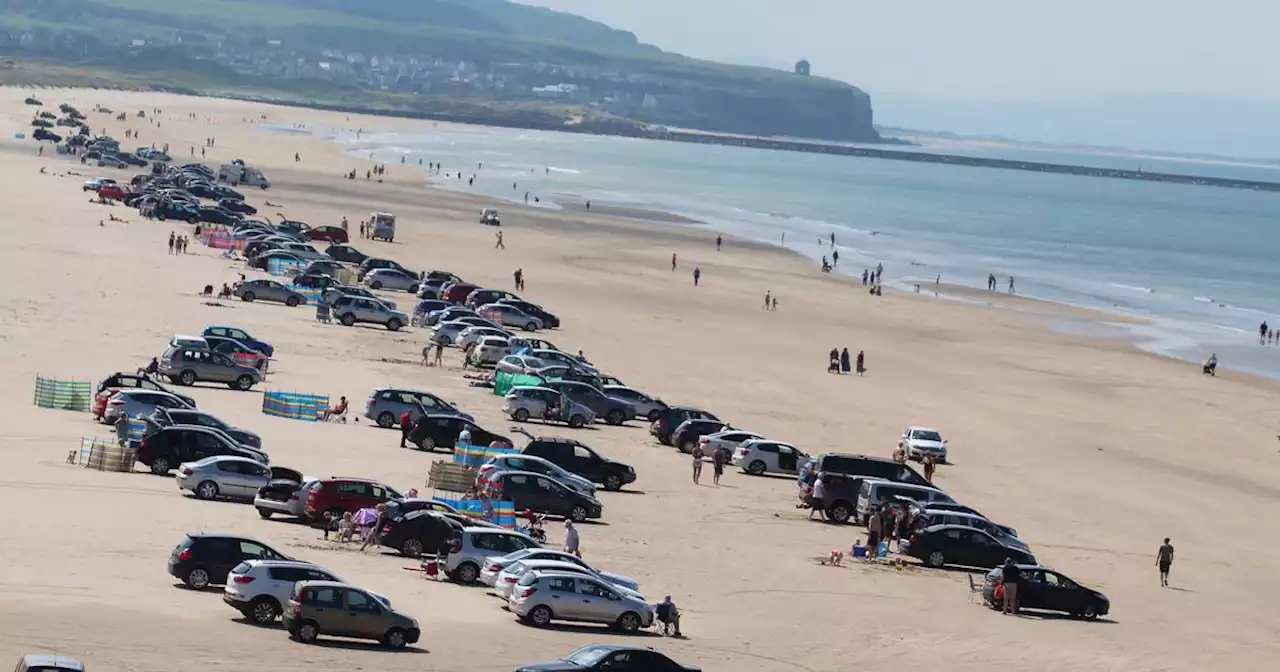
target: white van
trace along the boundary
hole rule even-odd
[[[371,238],[384,240],[388,242],[393,242],[396,230],[396,218],[393,214],[382,212],[376,212],[372,214],[370,222],[372,229]]]
[[[218,179],[233,185],[240,185],[254,187],[259,187],[265,190],[270,187],[270,182],[259,169],[246,166],[241,163],[234,163],[230,164],[221,164],[218,173]]]
[[[898,495],[927,505],[935,502],[955,503],[951,497],[937,488],[880,480],[864,480],[861,486],[856,505],[856,520],[865,525],[870,510],[880,505],[891,496]]]

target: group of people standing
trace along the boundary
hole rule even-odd
[[[713,466],[713,484],[718,486],[726,464],[729,462],[730,457],[728,449],[723,446],[718,446],[710,456]],[[700,484],[700,480],[704,459],[707,455],[699,443],[692,450],[693,481],[695,485]]]
[[[189,241],[185,235],[181,236],[171,231],[168,241],[168,254],[185,254]]]
[[[845,374],[850,373],[851,369],[850,362],[850,355],[847,347],[842,349],[833,348],[829,354],[829,360],[828,373]],[[859,351],[854,362],[853,369],[859,377],[865,373],[865,355],[864,351]]]

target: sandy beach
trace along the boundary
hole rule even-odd
[[[704,670],[848,670],[856,665],[898,669],[1175,670],[1269,668],[1275,655],[1280,523],[1267,518],[1280,493],[1280,454],[1274,411],[1280,383],[1223,369],[1215,379],[1200,375],[1198,366],[1140,352],[1125,343],[1050,330],[1044,316],[1084,317],[1078,309],[1004,297],[987,304],[981,290],[947,288],[973,301],[938,300],[928,291],[870,296],[854,279],[825,274],[790,252],[728,238],[717,253],[713,231],[628,211],[539,210],[502,203],[505,250],[494,248],[494,230],[476,223],[485,200],[427,187],[418,166],[389,165],[383,183],[362,179],[371,164],[312,134],[268,131],[261,124],[392,129],[421,123],[163,94],[51,89],[37,93],[49,108],[66,101],[88,112],[96,104],[131,113],[128,122],[91,112],[89,122],[129,146],[169,143],[176,162],[198,160],[205,137],[217,138],[204,161],[213,166],[240,158],[268,174],[274,187],[245,195],[261,212],[324,226],[389,210],[400,219],[395,244],[354,239],[360,250],[420,269],[445,269],[486,287],[511,288],[513,269],[524,269],[527,298],[561,316],[563,327],[544,336],[565,350],[581,350],[604,371],[671,403],[702,406],[734,424],[818,453],[829,450],[889,456],[904,426],[936,426],[949,439],[952,463],[939,469],[936,481],[958,500],[1017,530],[1042,562],[1111,597],[1112,614],[1096,623],[1030,615],[1010,618],[968,602],[965,572],[862,565],[822,567],[816,559],[865,537],[865,529],[807,521],[789,478],[753,478],[729,469],[720,487],[691,483],[688,456],[653,442],[644,423],[584,430],[573,436],[637,469],[638,481],[622,493],[602,493],[604,522],[582,526],[583,556],[600,567],[635,578],[651,602],[671,594],[681,606],[687,638],[625,637],[594,626],[522,626],[483,590],[421,580],[405,558],[320,542],[318,531],[278,519],[262,520],[247,505],[198,501],[177,491],[172,478],[96,472],[63,463],[82,437],[112,437],[87,414],[36,408],[31,402],[35,376],[91,380],[144,365],[173,336],[214,324],[237,325],[276,346],[268,383],[247,394],[213,386],[187,388],[201,408],[261,435],[273,462],[310,474],[366,476],[424,490],[432,455],[397,448],[398,433],[361,424],[304,423],[262,415],[260,389],[346,395],[356,410],[377,386],[424,388],[456,403],[486,428],[508,434],[499,398],[464,381],[458,351],[447,351],[443,370],[418,365],[428,332],[319,324],[307,309],[230,300],[213,306],[196,294],[206,284],[232,283],[244,269],[195,243],[184,257],[164,250],[170,231],[191,236],[190,225],[144,220],[131,208],[93,204],[80,185],[91,177],[135,174],[80,164],[13,134],[31,131],[24,90],[0,92],[0,172],[7,210],[0,290],[4,439],[0,457],[0,507],[6,514],[0,587],[0,655],[56,650],[100,670],[167,671],[200,660],[219,669],[293,670],[305,665],[386,670],[504,671],[594,642],[642,643]],[[359,643],[332,641],[311,648],[241,620],[214,591],[199,593],[176,586],[164,562],[185,533],[204,530],[249,534],[383,594],[423,623],[418,652],[392,653]],[[861,377],[825,375],[826,354],[833,346],[865,351],[869,373]],[[1161,589],[1154,563],[1163,536],[1177,548],[1170,589]],[[159,128],[131,112],[161,107]],[[760,310],[766,290],[779,298],[777,313]],[[534,434],[563,434],[572,430],[529,425]]]

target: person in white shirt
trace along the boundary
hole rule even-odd
[[[468,428],[464,427],[460,433],[458,437],[457,442],[464,445],[469,446],[471,445],[472,437],[470,432]]]
[[[573,555],[581,559],[581,554],[579,548],[579,533],[571,520],[565,520],[565,526],[566,530],[564,540],[563,552]]]
[[[814,512],[820,512],[825,519],[825,510],[823,509],[825,497],[825,486],[820,474],[815,477],[812,493],[810,497],[810,507],[811,509],[809,518],[812,519]]]

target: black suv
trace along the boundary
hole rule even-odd
[[[420,278],[420,273],[415,272],[405,268],[398,262],[389,259],[375,258],[370,257],[363,260],[360,264],[358,271],[358,280],[363,280],[365,275],[371,271],[379,269],[393,269],[402,271],[415,278]]]
[[[864,480],[875,477],[861,475],[857,476],[839,473],[817,472],[811,479],[821,478],[824,486],[824,496],[821,502],[813,502],[811,498],[805,496],[802,489],[801,499],[809,501],[822,510],[831,522],[842,524],[846,523],[854,516],[861,486]]]
[[[671,406],[662,413],[652,424],[650,428],[650,434],[656,438],[660,443],[671,445],[671,435],[685,420],[696,419],[717,420],[716,416],[704,410],[685,406]]]
[[[670,444],[677,447],[681,452],[692,453],[694,447],[698,444],[700,439],[704,436],[722,431],[729,427],[726,423],[713,419],[691,419],[683,422],[673,431],[669,440]]]
[[[927,487],[935,487],[908,465],[898,463],[886,458],[854,454],[832,453],[824,453],[816,457],[816,472],[835,473],[857,476],[869,476],[896,482]],[[807,481],[812,484],[812,473]]]
[[[1019,575],[1017,596],[1019,608],[1027,608],[1059,611],[1090,620],[1109,613],[1110,605],[1109,598],[1104,594],[1081,585],[1069,578],[1047,567],[1018,564]],[[994,608],[999,608],[1001,601],[995,598],[995,589],[1002,581],[1002,567],[997,567],[986,575],[983,590],[984,601]]]
[[[602,517],[602,505],[597,499],[577,492],[548,477],[530,472],[505,471],[490,477],[488,482],[500,500],[513,502],[515,510],[528,510],[539,513],[561,516],[578,523]]]
[[[448,547],[455,535],[455,526],[446,518],[433,511],[420,509],[394,518],[383,527],[379,541],[379,545],[397,550],[409,557],[419,557],[425,553],[430,554],[435,553],[443,547]]]
[[[343,244],[335,244],[329,246],[325,251],[326,254],[335,260],[348,263],[361,264],[369,257],[352,246]]]
[[[543,458],[570,472],[603,485],[607,490],[616,491],[636,480],[636,472],[631,466],[605,458],[584,444],[572,439],[540,437],[531,441],[523,450],[524,454]]]
[[[181,543],[174,548],[168,561],[168,572],[192,589],[202,590],[211,585],[225,584],[229,571],[245,560],[290,560],[291,558],[254,539],[224,534],[201,534],[187,534]]]
[[[560,327],[560,321],[557,316],[547,311],[537,304],[532,303],[518,298],[501,298],[496,303],[512,306],[520,310],[541,320],[545,329],[556,329]]]
[[[409,440],[421,450],[434,451],[436,447],[444,447],[452,451],[464,427],[470,431],[472,445],[488,446],[495,440],[500,440],[508,445],[514,445],[507,437],[488,432],[467,419],[458,416],[433,414],[420,416],[416,421],[410,433]]]
[[[560,391],[572,400],[589,408],[595,413],[598,419],[602,419],[610,425],[620,425],[627,421],[635,419],[637,414],[634,406],[624,400],[608,396],[591,384],[584,382],[560,380],[544,382],[543,386]]]
[[[166,475],[180,464],[218,455],[245,457],[266,465],[269,460],[264,452],[239,444],[222,431],[211,427],[183,425],[166,426],[143,438],[137,451],[136,460],[145,465],[156,475]]]

